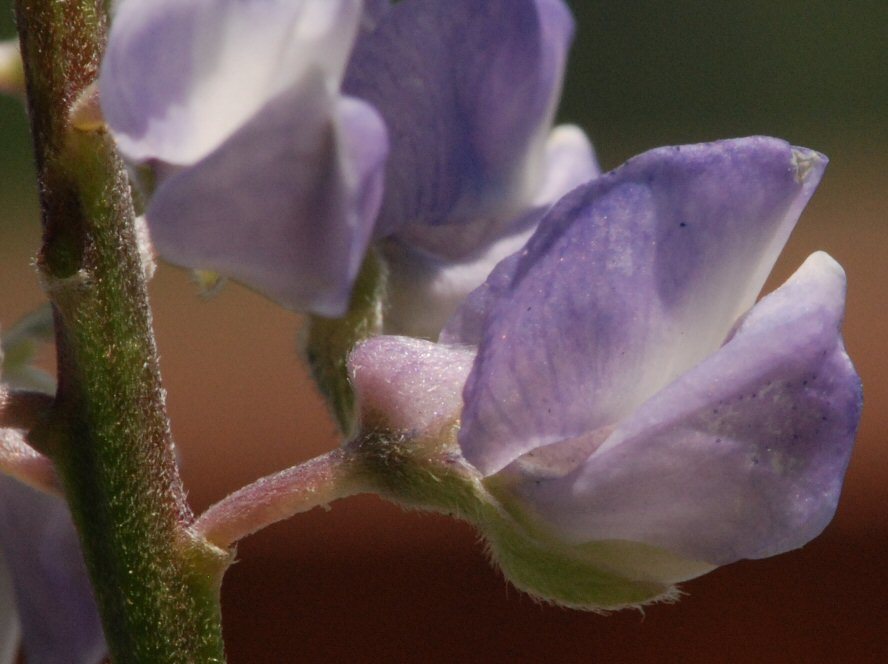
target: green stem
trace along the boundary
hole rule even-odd
[[[347,362],[350,352],[358,342],[382,332],[383,314],[388,279],[387,266],[378,251],[371,248],[366,257],[354,286],[348,311],[342,318],[334,319],[313,316],[307,321],[304,342],[305,355],[318,388],[325,398],[344,437],[348,438],[354,433],[355,419],[355,401],[348,375]]]
[[[175,462],[153,337],[147,295],[134,234],[132,202],[125,169],[109,136],[102,131],[80,132],[71,127],[68,113],[84,89],[95,80],[105,38],[106,14],[101,0],[16,0],[16,11],[26,75],[30,114],[40,186],[44,241],[38,264],[54,309],[59,386],[52,415],[29,436],[32,443],[55,462],[80,535],[113,660],[123,662],[223,662],[218,586],[229,556],[195,535]]]

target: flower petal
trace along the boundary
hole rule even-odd
[[[155,159],[178,165],[192,164],[208,155],[267,103],[312,71],[326,79],[331,90],[338,86],[361,16],[361,0],[154,0],[150,2],[134,1],[121,2],[115,15],[99,82],[103,112],[123,153],[133,161]]]
[[[390,268],[391,297],[386,317],[386,332],[434,339],[467,296],[483,284],[498,263],[523,247],[552,203],[577,186],[587,182],[600,174],[593,149],[584,133],[578,128],[566,125],[554,128],[546,144],[546,171],[532,208],[515,219],[497,224],[472,223],[455,228],[448,226],[414,228],[402,233],[400,240],[390,240],[386,245],[386,255]],[[464,341],[477,346],[481,334],[477,338]],[[427,250],[419,249],[415,245],[425,246]]]
[[[67,507],[62,500],[35,491],[8,478],[0,477],[0,541],[15,587],[24,651],[30,662],[81,662],[88,664],[101,661],[106,653],[99,616],[93,599],[78,541]]]
[[[493,269],[484,283],[468,295],[463,303],[446,323],[439,337],[439,342],[447,344],[460,344],[477,346],[481,344],[488,324],[488,316],[498,302],[508,295],[517,273],[524,251],[519,251],[505,258]]]
[[[387,333],[434,339],[468,296],[483,284],[497,264],[522,248],[535,229],[546,208],[537,208],[510,224],[510,233],[481,244],[479,249],[460,259],[441,258],[397,240],[384,243],[385,253],[390,269],[389,279],[390,299],[385,321]]]
[[[775,139],[756,137],[700,145],[657,149],[630,160],[624,166],[570,193],[548,214],[512,269],[509,284],[493,289],[502,293],[487,311],[474,314],[486,320],[478,358],[467,385],[460,441],[467,459],[489,475],[529,450],[611,425],[718,347],[740,314],[750,307],[821,175],[826,158]]]
[[[546,169],[543,175],[542,182],[535,194],[535,204],[539,206],[552,205],[573,189],[601,175],[601,170],[594,150],[587,136],[579,127],[572,125],[561,125],[554,128],[550,133],[545,146]]]
[[[375,105],[392,133],[392,148],[379,234],[384,236],[410,223],[433,225],[469,221],[485,217],[511,218],[529,205],[543,165],[543,146],[560,88],[567,50],[574,27],[568,8],[561,0],[493,0],[481,4],[472,0],[405,0],[368,23],[369,28],[359,36],[342,89]]]
[[[359,402],[365,431],[368,421],[375,421],[392,431],[410,432],[414,438],[433,433],[458,418],[461,407],[461,391],[474,357],[474,349],[446,346],[408,337],[378,336],[357,345],[349,359],[349,374]]]
[[[157,251],[169,261],[188,267],[209,270],[237,279],[289,307],[328,316],[340,316],[347,306],[350,290],[370,238],[381,197],[383,168],[387,147],[385,128],[373,108],[354,99],[332,99],[320,77],[313,76],[276,99],[206,159],[165,179],[155,194],[146,215]]]
[[[756,304],[724,347],[641,406],[572,474],[549,481],[525,481],[520,490],[546,522],[571,541],[630,540],[665,548],[682,556],[721,565],[743,558],[767,557],[802,546],[822,531],[834,514],[862,408],[860,382],[843,347],[840,331],[846,282],[841,267],[825,253],[815,253],[782,287]],[[520,461],[503,473],[515,473]]]

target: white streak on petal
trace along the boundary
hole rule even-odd
[[[360,0],[153,0],[152,2],[123,2],[116,13],[99,82],[103,111],[122,152],[133,161],[154,159],[180,165],[189,165],[207,156],[266,104],[313,70],[322,74],[331,90],[337,90],[362,12]]]
[[[574,125],[561,125],[554,128],[549,135],[545,147],[546,170],[542,175],[542,181],[534,196],[534,206],[540,206],[552,204],[573,189],[600,175],[601,171],[593,148],[588,138],[580,128]]]

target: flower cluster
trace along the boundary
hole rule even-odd
[[[560,0],[499,0],[492,2],[410,0],[393,6],[386,0],[362,3],[356,0],[165,1],[148,3],[123,2],[116,15],[99,84],[103,110],[122,152],[135,163],[150,165],[157,184],[145,213],[159,254],[172,262],[233,277],[290,307],[326,316],[342,315],[368,243],[374,240],[389,261],[393,281],[386,325],[394,331],[434,337],[459,302],[484,279],[497,262],[523,245],[542,213],[565,192],[599,174],[591,146],[579,128],[551,126],[573,28],[569,12]]]
[[[386,329],[433,340],[442,328],[441,347],[419,351],[411,339],[377,338],[358,348],[353,359],[355,385],[368,407],[413,436],[444,413],[459,422],[459,452],[478,470],[491,493],[563,542],[634,542],[685,561],[661,577],[641,563],[624,574],[667,584],[737,559],[770,555],[801,545],[822,530],[834,511],[859,414],[859,384],[838,336],[845,288],[841,269],[825,255],[816,255],[782,288],[754,307],[756,296],[826,165],[823,156],[774,139],[756,138],[652,151],[601,178],[589,142],[576,127],[550,128],[574,24],[561,0],[406,2],[329,0],[231,2],[195,0],[189,2],[123,3],[116,18],[100,83],[103,108],[120,147],[133,162],[150,164],[158,180],[146,216],[159,252],[172,261],[238,278],[290,307],[325,315],[341,314],[368,244],[379,246],[391,274]]]
[[[147,196],[145,215],[157,253],[173,263],[234,278],[292,309],[325,317],[343,316],[367,252],[374,248],[386,266],[385,331],[357,345],[349,361],[365,424],[403,441],[438,441],[470,470],[467,476],[491,517],[477,519],[506,573],[518,586],[547,599],[585,608],[612,608],[672,596],[674,584],[736,560],[769,556],[801,546],[823,530],[835,510],[860,414],[862,388],[840,338],[846,283],[841,269],[827,254],[816,253],[779,289],[757,302],[759,291],[827,165],[823,155],[773,138],[756,137],[652,150],[603,175],[584,132],[574,126],[552,126],[574,22],[563,0],[365,0],[120,0],[116,9],[98,87],[105,120]],[[5,496],[0,511],[0,537],[12,566],[23,557],[2,533],[23,523]],[[27,628],[29,607],[18,605]]]

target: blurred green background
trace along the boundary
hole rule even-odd
[[[888,337],[885,294],[888,277],[888,181],[884,159],[888,143],[888,1],[574,2],[578,30],[559,117],[586,128],[606,170],[650,147],[756,134],[775,135],[828,154],[832,163],[766,288],[777,286],[811,251],[826,249],[844,265],[850,279],[845,340],[865,382],[866,402],[860,436],[837,517],[822,537],[800,551],[766,561],[737,564],[685,585],[689,594],[680,605],[603,618],[538,606],[509,588],[488,566],[471,530],[445,518],[405,514],[370,497],[347,500],[328,514],[308,513],[245,541],[223,589],[231,662],[347,661],[888,662],[888,520],[884,514],[888,498],[888,361],[883,347]],[[333,444],[332,428],[293,351],[298,318],[232,285],[212,301],[200,301],[184,273],[164,266],[151,286],[172,419],[193,504],[199,509],[250,480],[324,450]],[[18,102],[0,97],[0,324],[8,325],[42,299],[31,263],[39,238],[36,196],[24,114]],[[0,36],[12,35],[11,2],[0,0]]]

